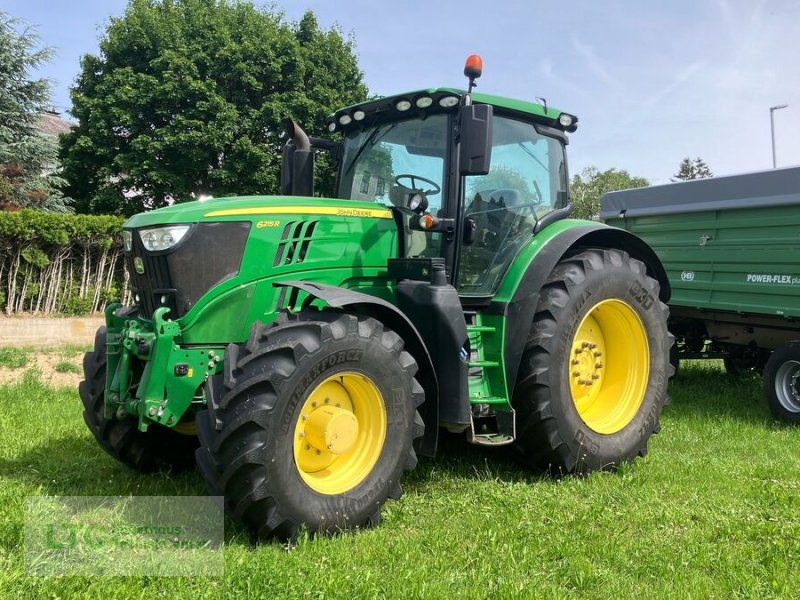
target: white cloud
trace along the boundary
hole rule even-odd
[[[577,34],[573,33],[571,39],[574,50],[583,58],[588,69],[602,82],[608,85],[616,88],[621,87],[619,83],[606,68],[595,52],[592,46],[583,42],[578,38]]]

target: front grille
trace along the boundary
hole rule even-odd
[[[169,318],[181,318],[209,290],[222,282],[238,275],[251,223],[247,222],[198,223],[192,227],[181,242],[172,249],[159,253],[152,253],[145,250],[137,231],[133,232],[133,251],[126,256],[126,263],[131,279],[132,292],[142,310],[143,316],[150,318],[157,307],[165,306],[170,308]],[[136,257],[141,258],[144,269],[142,274],[136,272],[134,261]]]
[[[172,314],[177,314],[177,305],[174,290],[171,284],[166,254],[154,255],[145,251],[137,233],[133,233],[133,251],[126,255],[126,266],[129,272],[132,291],[136,303],[142,310],[142,316],[150,318],[157,307],[164,306],[169,306]],[[140,258],[144,267],[143,273],[139,274],[136,270],[134,263],[136,257]],[[161,304],[161,296],[167,297],[168,303],[171,299],[172,304]],[[172,293],[167,294],[171,289]]]

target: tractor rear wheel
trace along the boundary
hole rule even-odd
[[[659,416],[667,398],[667,381],[673,371],[669,359],[672,338],[666,327],[668,309],[659,299],[659,284],[647,274],[643,263],[616,249],[591,249],[561,260],[554,269],[542,289],[513,398],[518,417],[516,450],[525,462],[556,474],[611,469],[645,454],[649,437],[659,431]]]
[[[283,315],[269,327],[256,322],[245,345],[230,344],[225,353],[225,371],[209,379],[206,391],[208,409],[197,414],[197,425],[201,444],[196,458],[212,495],[224,496],[227,511],[258,537],[294,538],[303,525],[311,532],[331,532],[376,524],[385,499],[401,497],[401,473],[418,462],[411,442],[423,434],[423,423],[416,409],[424,400],[424,391],[414,377],[418,364],[403,348],[403,340],[375,319],[328,311],[311,311],[292,316]]]
[[[104,402],[106,371],[106,327],[98,328],[95,338],[94,350],[85,354],[83,359],[84,379],[79,385],[79,392],[84,408],[84,421],[101,447],[114,458],[131,468],[141,472],[152,472],[161,470],[182,471],[195,467],[194,452],[198,444],[196,436],[183,435],[162,426],[151,425],[146,433],[138,430],[138,419],[130,416],[120,419],[115,418],[107,419],[104,415]]]

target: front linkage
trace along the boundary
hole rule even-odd
[[[189,410],[192,403],[203,404],[202,387],[208,377],[220,371],[224,346],[202,347],[179,347],[181,331],[179,324],[166,318],[169,308],[159,308],[153,314],[152,321],[140,320],[133,315],[117,314],[122,305],[113,303],[105,311],[107,333],[106,350],[105,419],[122,419],[132,415],[138,418],[138,429],[145,433],[151,423],[194,432],[194,416]]]

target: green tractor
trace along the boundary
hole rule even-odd
[[[302,528],[321,533],[376,524],[384,501],[401,496],[401,474],[417,464],[417,454],[435,455],[440,428],[465,434],[470,443],[508,447],[522,463],[557,474],[609,469],[644,455],[667,397],[671,338],[666,327],[669,284],[660,262],[648,246],[631,233],[595,222],[570,219],[565,146],[578,118],[551,107],[472,92],[481,62],[475,55],[468,60],[469,90],[428,89],[370,101],[335,112],[327,127],[340,141],[310,138],[293,122],[283,154],[282,196],[219,198],[184,203],[134,216],[123,227],[124,248],[135,304],[109,306],[93,350],[84,359],[85,380],[80,385],[85,421],[102,448],[137,471],[199,467],[212,494],[224,497],[226,510],[256,536],[290,538]],[[314,153],[329,152],[338,168],[334,198],[314,198]]]

